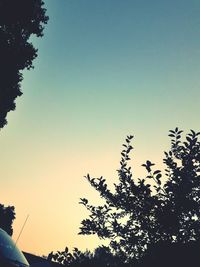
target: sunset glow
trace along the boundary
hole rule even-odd
[[[14,223],[14,238],[15,241],[28,214],[29,218],[19,241],[19,246],[22,250],[40,255],[48,255],[49,252],[68,248],[92,249],[100,243],[98,237],[78,235],[81,221],[87,217],[87,212],[79,203],[80,197],[86,197],[94,204],[102,200],[83,177],[88,173],[95,177],[104,176],[111,186],[116,181],[122,144],[127,134],[134,134],[132,160],[134,177],[145,176],[145,170],[141,165],[148,159],[162,167],[163,152],[170,147],[168,131],[177,126],[187,132],[189,129],[200,130],[199,120],[200,78],[200,2],[195,0],[142,1],[136,0],[45,0],[49,21],[43,38],[32,41],[38,49],[38,57],[34,63],[35,69],[25,72],[22,87],[23,95],[17,101],[17,109],[8,115],[8,125],[1,130],[0,146],[1,203],[16,206],[16,219]]]

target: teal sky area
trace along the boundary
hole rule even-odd
[[[25,71],[22,86],[23,96],[16,101],[17,109],[8,115],[8,125],[1,131],[0,146],[1,175],[2,181],[1,203],[16,206],[17,218],[14,225],[16,237],[28,213],[30,216],[19,243],[23,250],[42,255],[65,247],[94,248],[98,242],[97,238],[77,236],[81,220],[88,214],[78,203],[80,197],[88,197],[93,202],[98,203],[97,193],[92,190],[83,177],[86,173],[96,176],[104,175],[111,184],[116,177],[122,142],[127,134],[134,134],[134,160],[136,177],[145,173],[141,166],[148,158],[161,166],[163,151],[169,148],[168,130],[178,126],[186,132],[190,129],[200,130],[199,120],[200,108],[199,104],[200,94],[200,2],[196,0],[151,0],[45,0],[49,22],[45,29],[43,39],[31,38],[38,51],[38,57],[34,63],[35,68],[30,71]]]

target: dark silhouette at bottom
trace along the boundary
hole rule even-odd
[[[176,243],[172,244],[168,243],[160,243],[155,245],[150,248],[149,249],[144,257],[141,261],[141,263],[136,267],[199,267],[200,265],[200,242],[192,242],[192,241],[185,244],[180,244]]]

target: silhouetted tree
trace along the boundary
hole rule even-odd
[[[8,112],[15,109],[15,98],[22,95],[21,88],[21,82],[23,78],[22,70],[33,68],[32,62],[37,56],[37,50],[30,41],[29,39],[32,34],[40,38],[43,34],[43,29],[49,18],[45,14],[46,10],[43,7],[44,4],[42,0],[0,0],[0,77],[0,129],[7,123],[6,117]]]
[[[0,204],[0,228],[1,228],[5,231],[10,235],[12,236],[13,232],[13,228],[12,225],[15,218],[15,208],[12,206],[5,207],[4,205]]]
[[[78,248],[74,248],[72,252],[69,251],[68,247],[66,247],[64,251],[58,251],[55,253],[53,252],[49,253],[48,257],[46,258],[50,261],[52,261],[63,264],[65,266],[69,266],[73,267],[80,266],[91,266],[91,262],[93,255],[90,251],[81,252]]]
[[[89,218],[82,221],[80,234],[97,234],[101,239],[110,238],[110,246],[116,254],[121,256],[126,261],[130,261],[133,259],[140,259],[145,255],[147,250],[159,244],[184,244],[190,242],[198,242],[200,238],[200,144],[198,140],[199,133],[192,131],[186,135],[186,140],[181,141],[181,136],[182,132],[177,127],[174,131],[170,130],[171,144],[171,149],[165,153],[165,157],[163,161],[166,166],[164,178],[160,170],[153,170],[154,164],[149,161],[142,165],[146,168],[148,174],[145,179],[134,179],[131,169],[128,165],[130,151],[134,148],[131,145],[131,140],[134,136],[127,136],[121,156],[120,167],[118,171],[119,182],[114,185],[114,191],[109,190],[106,181],[103,177],[97,178],[91,178],[89,174],[86,177],[90,184],[99,192],[101,197],[105,200],[105,205],[97,206],[90,205],[86,198],[82,198],[80,203],[84,205],[90,213]]]
[[[117,267],[124,266],[122,267],[127,267],[129,266],[124,263],[125,262],[123,258],[116,254],[114,255],[109,247],[105,246],[99,246],[99,247],[95,249],[93,256],[93,263],[95,263],[91,266],[106,267]]]
[[[81,251],[75,247],[71,253],[69,251],[67,247],[64,251],[58,251],[55,253],[51,252],[48,256],[48,260],[60,263],[64,265],[64,266],[77,267],[118,267],[122,265],[125,267],[123,262],[120,258],[115,255],[113,255],[109,247],[103,246],[99,246],[101,247],[96,248],[94,252],[93,253],[87,250],[85,252],[81,252]]]

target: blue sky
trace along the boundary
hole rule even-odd
[[[2,165],[0,172],[3,182],[2,203],[15,205],[17,213],[15,228],[16,236],[28,212],[31,216],[20,241],[24,250],[40,254],[46,254],[52,250],[62,249],[66,246],[94,247],[98,240],[77,236],[78,228],[86,213],[78,203],[79,197],[90,196],[95,203],[97,196],[82,177],[89,172],[95,176],[105,175],[110,183],[115,179],[120,155],[121,145],[126,135],[131,133],[135,134],[135,149],[134,160],[138,167],[147,159],[151,159],[161,165],[162,152],[169,147],[168,130],[178,126],[187,132],[190,128],[199,131],[200,65],[200,2],[196,0],[151,1],[147,0],[46,0],[45,4],[50,18],[43,39],[31,39],[39,50],[38,57],[34,62],[35,70],[25,71],[22,86],[23,96],[17,100],[17,109],[8,115],[8,124],[1,132],[0,143],[1,147],[0,158]],[[143,175],[143,170],[137,167],[136,175]],[[34,233],[41,233],[37,238]]]
[[[126,123],[130,122],[139,124],[160,122],[158,124],[168,123],[166,128],[173,127],[179,123],[183,123],[182,116],[188,122],[192,121],[187,107],[193,104],[198,95],[199,57],[199,3],[194,1],[88,1],[59,1],[46,1],[50,20],[43,40],[38,40],[40,56],[36,63],[35,78],[31,72],[27,74],[37,87],[41,87],[40,94],[42,103],[46,99],[54,110],[55,118],[58,113],[64,118],[66,114],[66,121],[72,121],[73,125],[77,123],[81,127],[88,123],[97,128],[107,121],[108,125],[112,121],[116,128],[125,120],[124,115],[128,113]],[[30,91],[35,96],[36,90]],[[25,85],[29,82],[28,76]]]

